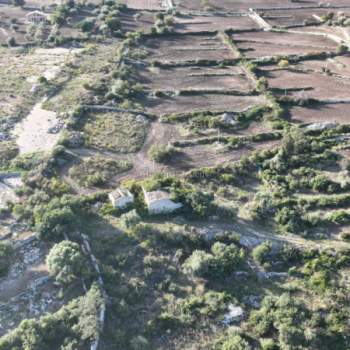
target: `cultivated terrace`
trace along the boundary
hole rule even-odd
[[[350,0],[0,0],[0,350],[350,350]]]

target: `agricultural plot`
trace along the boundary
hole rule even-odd
[[[167,37],[163,37],[161,40],[156,38],[147,40],[146,44],[149,52],[147,59],[149,61],[158,61],[163,63],[170,62],[182,62],[200,60],[217,60],[234,59],[238,56],[231,49],[226,46],[218,36],[212,35],[172,35]]]
[[[264,70],[264,75],[268,82],[269,88],[275,91],[278,95],[285,96],[291,96],[298,99],[310,99],[310,98],[319,100],[332,99],[346,100],[350,98],[350,80],[344,78],[339,75],[333,75],[327,71],[311,71],[299,64],[298,66],[291,65],[290,68],[282,69],[278,69]]]
[[[243,55],[248,58],[260,58],[274,56],[303,55],[328,51],[335,51],[338,45],[332,40],[319,35],[282,32],[265,32],[249,33],[251,32],[233,34],[232,38]]]
[[[175,17],[175,32],[186,33],[205,31],[228,30],[228,29],[241,31],[242,30],[247,30],[260,29],[257,23],[247,15],[218,16],[211,16],[189,15],[181,15]]]
[[[326,122],[342,124],[349,124],[350,119],[349,114],[349,104],[335,104],[314,104],[310,106],[301,107],[297,106],[290,108],[288,113],[291,123],[324,123]]]
[[[143,84],[147,90],[175,91],[188,90],[223,90],[221,91],[234,90],[242,93],[246,93],[253,90],[254,86],[247,76],[247,75],[243,68],[239,66],[222,67],[201,67],[192,66],[188,67],[172,67],[166,68],[148,67],[147,69],[139,71],[139,82]]]
[[[338,13],[343,13],[348,16],[349,12],[349,8],[326,9],[328,8],[298,8],[294,9],[288,9],[282,10],[278,9],[274,10],[266,10],[258,11],[259,15],[268,23],[272,26],[283,27],[287,28],[290,27],[302,26],[306,25],[309,26],[315,24],[319,24],[322,22],[322,18],[331,12]]]
[[[290,7],[297,7],[298,4],[290,0],[286,1],[280,0],[272,0],[267,3],[263,0],[248,0],[250,1],[241,0],[235,1],[223,0],[174,0],[180,10],[205,10],[209,12],[221,11],[222,12],[242,12],[247,11],[251,8],[259,8]]]
[[[206,111],[210,110],[216,112],[234,111],[237,112],[243,111],[259,104],[263,104],[266,102],[264,97],[260,96],[238,96],[218,93],[216,94],[203,93],[195,96],[191,95],[175,96],[171,96],[149,99],[145,103],[145,110],[149,113],[159,115],[175,113],[180,113]]]
[[[166,10],[168,7],[168,1],[166,0],[122,0],[122,3],[126,5],[127,7],[131,9],[142,10],[150,10],[155,11]]]
[[[276,147],[279,143],[279,141],[265,141],[260,143],[246,142],[236,149],[228,147],[227,144],[219,142],[215,142],[208,145],[192,145],[188,147],[180,147],[181,155],[175,158],[174,168],[180,171],[190,171],[191,169],[205,167],[213,167],[221,165],[225,166],[231,163],[239,160],[243,157],[255,151],[263,150],[263,149]]]
[[[150,32],[151,28],[154,24],[154,14],[149,12],[143,11],[141,12],[133,10],[129,10],[127,11],[123,11],[119,16],[120,21],[123,32],[133,32],[141,30],[145,32]]]

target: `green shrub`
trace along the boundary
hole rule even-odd
[[[305,222],[302,218],[302,213],[300,208],[294,208],[284,207],[280,209],[279,209],[276,214],[275,216],[275,220],[278,225],[281,232],[300,233],[304,231],[305,229]]]
[[[194,317],[199,317],[203,316],[208,317],[214,317],[219,314],[221,314],[226,310],[227,306],[227,302],[229,298],[226,293],[222,292],[209,291],[201,295],[193,295],[181,301],[180,304],[181,312],[187,316]]]
[[[169,163],[172,159],[175,156],[179,153],[178,149],[170,145],[152,145],[152,146],[149,151],[149,155],[151,159],[159,163]]]
[[[14,250],[12,245],[11,243],[6,241],[2,241],[1,243],[0,241],[0,277],[2,277],[7,274],[8,271],[11,264],[11,260],[14,254]]]
[[[279,349],[302,349],[307,343],[303,330],[303,324],[307,321],[309,314],[307,310],[303,304],[285,293],[278,298],[269,297],[265,297],[262,302],[261,308],[252,312],[249,319],[249,323],[253,328],[256,335],[261,336],[267,335],[271,336],[277,333],[279,342]]]
[[[17,42],[16,44],[16,39],[14,37],[10,37],[7,41],[7,45],[10,47],[12,47],[16,46]]]
[[[268,263],[269,259],[272,249],[272,244],[270,241],[266,241],[262,243],[254,248],[252,252],[253,259],[261,265],[263,265],[266,263]]]
[[[184,262],[183,267],[184,271],[200,277],[209,277],[219,279],[234,271],[243,261],[244,254],[243,250],[241,250],[234,244],[227,245],[217,241],[211,248],[211,254],[201,250],[195,250],[188,259]]]
[[[193,275],[200,276],[206,276],[210,273],[212,266],[213,260],[213,256],[210,254],[200,250],[195,250],[189,258],[184,262],[183,267],[185,272],[195,274]]]
[[[56,312],[52,314],[46,314],[39,319],[23,320],[18,327],[8,333],[0,339],[0,350],[21,350],[38,349],[42,350],[65,349],[84,350],[90,348],[91,343],[100,335],[100,325],[99,318],[101,305],[103,301],[103,296],[99,288],[94,284],[84,296],[73,300]]]
[[[95,20],[93,19],[84,19],[79,25],[81,30],[84,32],[91,32],[95,25]]]
[[[273,339],[271,339],[265,338],[260,340],[261,349],[264,350],[278,350],[278,347]]]
[[[67,240],[54,245],[50,251],[48,255],[46,260],[50,275],[54,277],[57,282],[64,285],[70,284],[79,278],[86,276],[87,268],[86,270],[87,262],[78,244]]]
[[[62,238],[64,234],[71,231],[74,226],[76,222],[76,218],[72,210],[68,207],[61,208],[57,208],[45,211],[42,216],[37,218],[36,222],[36,226],[40,239],[49,240],[56,240]]]
[[[312,181],[312,189],[316,191],[327,193],[335,193],[340,192],[341,188],[340,184],[328,179],[328,178],[322,175],[317,175]]]
[[[238,334],[233,333],[232,335],[231,335],[223,342],[221,347],[219,347],[219,350],[251,350],[252,348],[246,340],[244,339]]]

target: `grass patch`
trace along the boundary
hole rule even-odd
[[[84,160],[79,164],[72,167],[69,173],[72,178],[78,183],[82,186],[86,187],[95,186],[102,186],[106,184],[110,179],[119,174],[127,171],[131,169],[132,165],[129,161],[125,160],[119,160],[119,161],[108,159],[103,158],[99,156],[97,157],[91,158]]]
[[[87,119],[83,129],[85,136],[87,146],[101,150],[106,150],[119,153],[128,153],[137,152],[141,147],[144,141],[146,133],[146,128],[144,122],[136,120],[135,116],[126,114],[108,113],[101,113],[97,114],[90,114]]]

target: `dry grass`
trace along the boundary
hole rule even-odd
[[[132,153],[138,151],[141,147],[145,139],[146,129],[144,122],[136,120],[135,116],[126,114],[108,113],[89,114],[83,129],[86,140],[86,145],[96,149],[109,151],[117,153]]]

